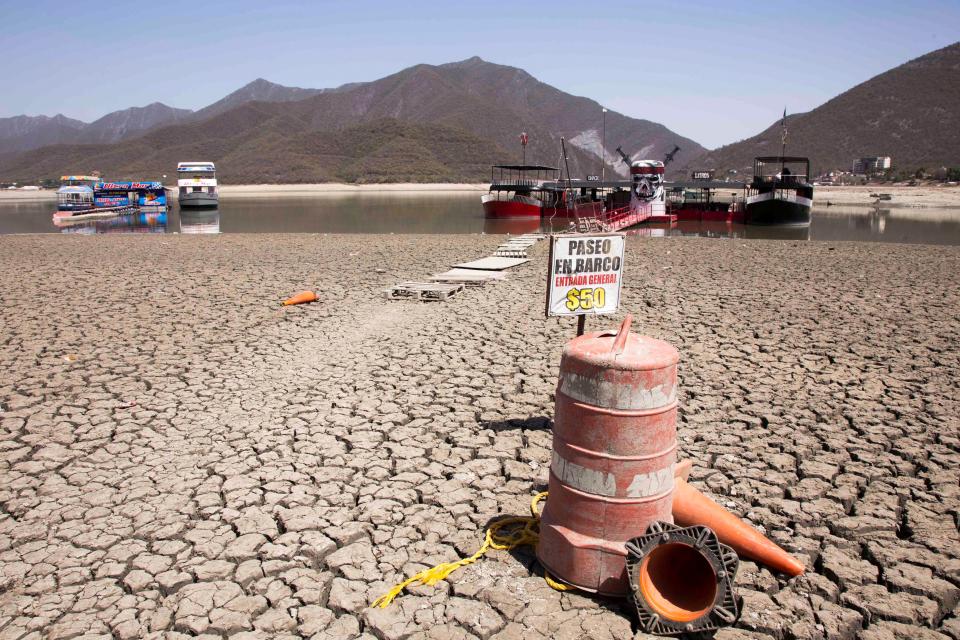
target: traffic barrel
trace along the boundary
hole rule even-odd
[[[626,570],[626,542],[647,530],[652,522],[672,522],[671,510],[676,456],[677,375],[678,351],[667,342],[629,332],[632,318],[629,314],[617,332],[591,332],[573,339],[564,347],[556,395],[552,459],[549,476],[549,499],[542,513],[537,557],[546,570],[564,582],[584,590],[607,595],[626,596],[630,591]]]

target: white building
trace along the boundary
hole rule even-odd
[[[891,168],[891,157],[887,156],[880,156],[876,157],[865,157],[857,159],[853,162],[852,173],[859,175],[870,175],[884,172],[886,170]]]

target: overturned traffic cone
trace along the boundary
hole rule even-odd
[[[318,300],[318,296],[312,291],[304,291],[289,298],[282,303],[283,306],[289,306],[313,302]]]
[[[710,528],[721,542],[733,548],[740,556],[750,558],[775,570],[791,576],[801,575],[804,571],[804,565],[758,531],[687,483],[682,477],[677,477],[674,491],[672,512],[675,523],[684,527],[702,525]]]
[[[740,616],[741,598],[735,594],[734,581],[739,563],[736,553],[728,546],[720,543],[713,531],[703,526],[681,527],[663,522],[653,522],[644,535],[626,542],[627,557],[626,563],[631,595],[642,630],[650,634],[669,636],[708,632],[734,624]]]

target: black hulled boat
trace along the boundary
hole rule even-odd
[[[809,225],[811,218],[811,211],[813,196],[813,187],[809,180],[809,159],[804,157],[768,156],[755,158],[753,180],[747,187],[744,212],[744,223],[755,225]]]

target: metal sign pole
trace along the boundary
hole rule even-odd
[[[578,337],[583,335],[585,331],[585,323],[586,315],[578,315],[577,332]]]

